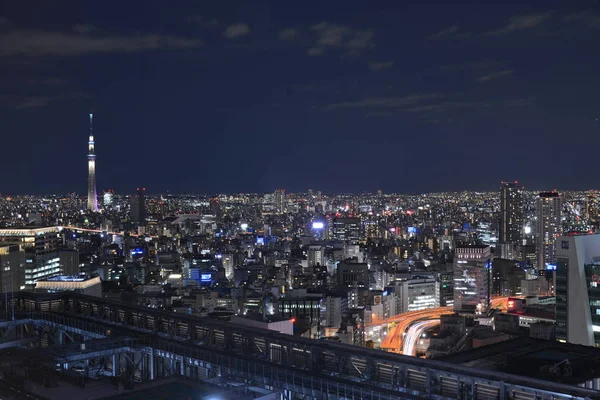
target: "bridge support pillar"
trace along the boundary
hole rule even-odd
[[[148,367],[148,376],[149,380],[153,381],[155,376],[154,369],[154,349],[150,349],[150,351],[147,356],[148,358],[147,369]]]
[[[119,367],[117,363],[117,357],[116,355],[112,355],[111,357],[112,369],[112,376],[115,377],[117,376],[117,372]]]

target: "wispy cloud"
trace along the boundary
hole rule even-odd
[[[326,22],[322,22],[311,26],[310,30],[316,34],[316,43],[307,51],[309,55],[319,55],[323,54],[328,50],[333,49],[344,50],[347,55],[356,55],[373,46],[373,32],[365,30],[358,30],[345,26]]]
[[[537,99],[536,97],[529,97],[527,98],[522,98],[509,100],[504,102],[505,107],[506,106],[513,107],[523,107],[530,106],[536,103]]]
[[[279,39],[284,40],[291,40],[296,39],[299,33],[296,28],[288,28],[281,30],[279,33]]]
[[[440,31],[428,37],[427,36],[427,40],[438,40],[446,38],[451,39],[455,39],[465,37],[470,35],[467,33],[459,33],[460,29],[460,25],[454,25],[450,27]]]
[[[425,102],[446,97],[445,95],[434,93],[430,93],[428,94],[417,94],[399,97],[370,97],[360,100],[329,104],[324,107],[325,110],[330,110],[346,108],[405,108],[409,106],[413,106]]]
[[[591,10],[584,10],[578,12],[572,13],[563,17],[564,21],[571,23],[576,23],[580,24],[587,29],[600,29],[600,14]]]
[[[551,18],[553,12],[549,11],[547,12],[522,15],[511,16],[504,27],[487,32],[487,34],[492,35],[500,35],[509,34],[518,31],[527,30],[532,29],[538,27],[543,24]]]
[[[147,50],[175,48],[194,48],[203,45],[200,40],[152,34],[129,36],[121,36],[93,35],[36,30],[13,30],[0,34],[0,55],[28,55],[32,56],[59,55],[65,56],[115,52],[133,52]]]
[[[491,68],[496,66],[499,64],[495,61],[487,60],[481,61],[476,61],[461,63],[459,64],[443,65],[439,67],[439,70],[443,72],[456,71],[479,71]]]
[[[512,75],[514,72],[514,70],[505,70],[501,71],[495,72],[482,76],[478,77],[476,80],[479,82],[487,82],[489,81],[498,79]]]
[[[200,15],[194,15],[190,16],[187,16],[185,19],[186,22],[192,24],[196,24],[204,28],[214,28],[218,26],[220,24],[218,20],[214,18],[207,18]]]
[[[250,28],[248,24],[242,23],[238,23],[230,25],[226,28],[226,29],[223,35],[229,39],[231,39],[239,37],[244,36],[250,33]]]
[[[382,62],[377,62],[373,61],[368,63],[368,67],[371,71],[375,72],[391,68],[393,66],[393,62],[392,61]]]

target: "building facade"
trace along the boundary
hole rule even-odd
[[[600,234],[592,235],[568,236],[559,236],[556,243],[556,338],[560,341],[591,346],[600,346]]]
[[[537,229],[536,242],[537,264],[537,270],[546,270],[546,264],[554,264],[556,260],[556,249],[555,247],[556,237],[562,234],[562,224],[561,220],[562,208],[562,198],[558,192],[554,191],[550,192],[541,192],[537,200],[536,210],[537,214]]]
[[[492,265],[491,260],[491,246],[479,245],[456,246],[453,269],[454,275],[454,310],[459,313],[485,313],[489,308],[491,301],[491,269]]]
[[[516,182],[501,182],[501,189],[500,215],[499,228],[499,243],[502,244],[517,246],[522,244],[523,216],[523,199],[522,188]]]

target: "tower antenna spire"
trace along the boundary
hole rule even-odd
[[[95,150],[95,143],[93,133],[92,131],[93,115],[92,113],[89,114],[90,128],[88,143],[88,153],[87,157],[88,161],[88,209],[92,211],[98,211],[97,195],[96,190],[95,163],[96,159]]]

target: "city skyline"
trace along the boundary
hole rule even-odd
[[[84,192],[85,172],[81,167],[88,112],[97,114],[96,134],[101,139],[96,149],[103,163],[97,175],[97,190],[112,188],[121,193],[131,193],[140,185],[152,192],[270,192],[281,186],[293,193],[311,188],[334,192],[374,191],[416,193],[468,190],[494,191],[500,181],[515,179],[540,189],[589,189],[595,180],[593,159],[580,156],[576,143],[583,142],[590,148],[600,145],[596,69],[600,56],[591,50],[600,27],[600,15],[590,1],[567,6],[558,2],[545,3],[458,5],[421,5],[394,2],[381,7],[350,2],[293,8],[261,2],[250,5],[243,2],[200,8],[194,2],[182,2],[178,9],[161,10],[151,1],[142,11],[134,4],[120,5],[118,16],[110,6],[88,5],[58,10],[42,4],[36,17],[20,3],[5,8],[0,16],[0,45],[7,90],[0,98],[0,129],[7,134],[3,145],[13,149],[0,162],[2,169],[20,171],[5,176],[2,193]],[[579,173],[574,177],[565,165],[577,165]]]

